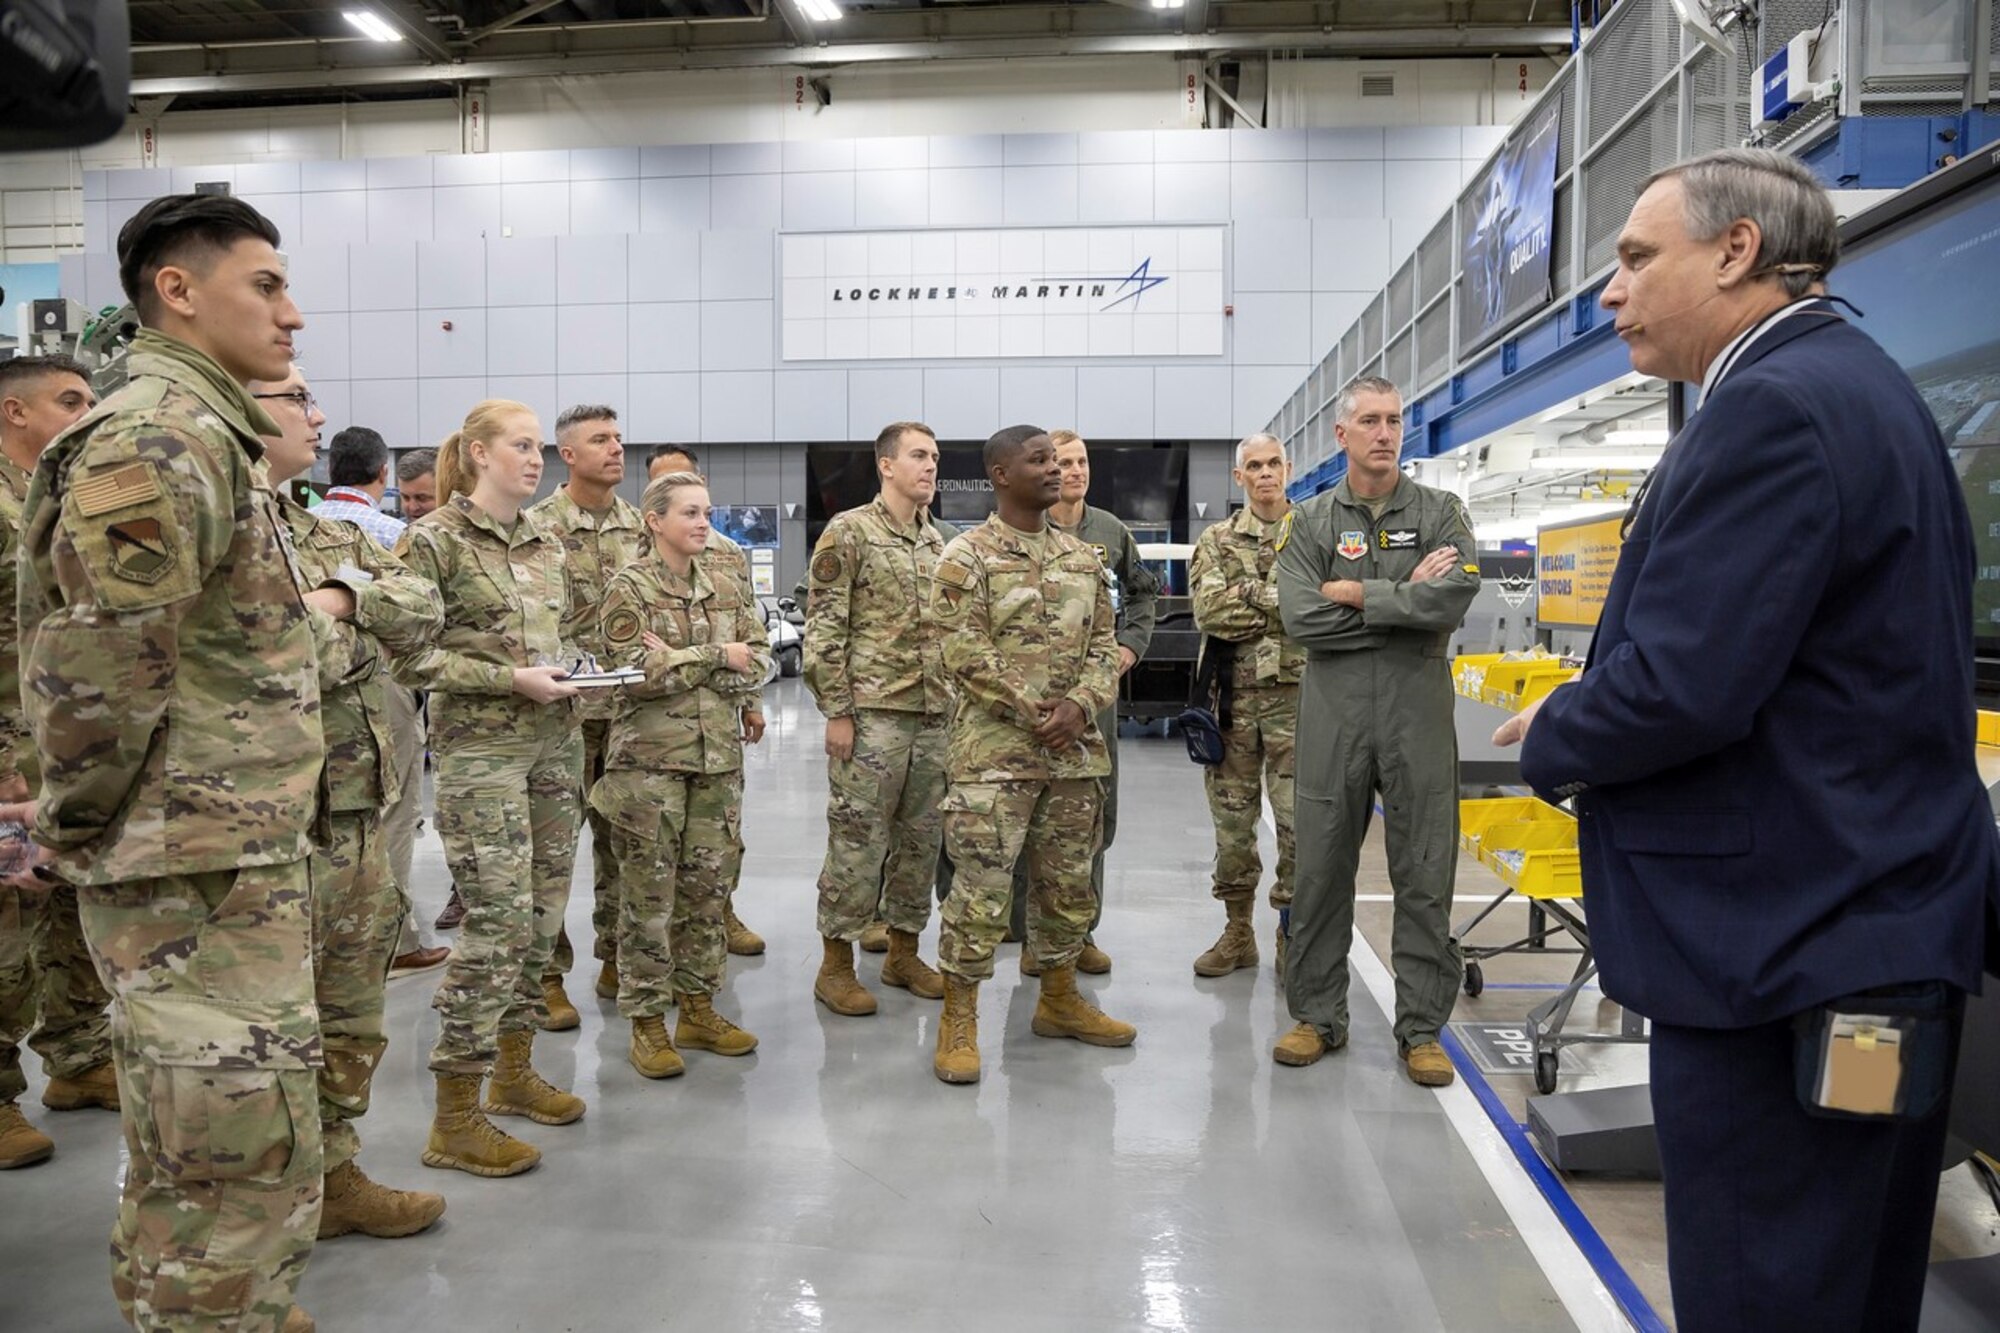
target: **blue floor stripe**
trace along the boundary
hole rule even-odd
[[[1561,1180],[1536,1149],[1524,1126],[1514,1120],[1453,1033],[1446,1029],[1439,1038],[1458,1071],[1533,1182],[1540,1191],[1629,1322],[1641,1333],[1669,1333],[1665,1324],[1566,1189]]]

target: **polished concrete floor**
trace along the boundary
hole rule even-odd
[[[647,1083],[625,1064],[626,1026],[591,990],[587,960],[571,981],[584,1026],[538,1040],[537,1065],[588,1099],[589,1115],[570,1128],[507,1122],[547,1154],[537,1171],[497,1182],[423,1168],[417,1159],[430,1113],[431,972],[390,983],[390,1049],[363,1130],[365,1168],[384,1182],[444,1191],[451,1209],[429,1234],[394,1242],[347,1236],[318,1247],[300,1297],[325,1330],[1001,1330],[1546,1330],[1614,1323],[1557,1293],[1576,1289],[1575,1256],[1536,1238],[1513,1166],[1477,1135],[1463,1086],[1443,1096],[1411,1086],[1399,1071],[1388,1023],[1367,986],[1356,984],[1353,1045],[1308,1071],[1274,1067],[1267,1051],[1287,1022],[1270,967],[1211,982],[1193,979],[1190,963],[1221,925],[1206,885],[1211,836],[1197,775],[1177,743],[1129,739],[1102,943],[1117,959],[1110,977],[1085,981],[1104,1009],[1140,1026],[1135,1047],[1113,1052],[1032,1036],[1033,985],[1018,978],[1011,945],[981,999],[986,1080],[972,1089],[939,1085],[928,1066],[939,1006],[884,988],[877,1017],[840,1019],[812,1002],[814,881],[824,839],[819,715],[793,680],[773,685],[770,734],[751,760],[745,821],[749,849],[739,911],[771,944],[763,958],[734,961],[719,1006],[762,1038],[751,1058],[691,1054],[684,1078]],[[100,1112],[52,1115],[39,1108],[39,1062],[31,1059],[30,1115],[59,1141],[52,1162],[0,1176],[0,1330],[114,1330],[104,1250],[123,1156],[115,1118]],[[441,905],[445,875],[436,842],[420,846],[417,894],[427,919]],[[588,871],[581,864],[568,925],[588,960]],[[1260,905],[1257,928],[1268,952],[1273,916]]]

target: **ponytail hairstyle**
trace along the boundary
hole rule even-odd
[[[476,484],[478,471],[469,454],[469,442],[489,443],[499,437],[507,419],[517,415],[534,416],[533,409],[518,401],[495,398],[484,400],[475,405],[467,415],[460,430],[451,434],[438,448],[436,468],[437,498],[440,506],[447,505],[456,494],[470,494]]]
[[[670,510],[676,491],[692,487],[706,488],[706,481],[698,474],[687,471],[664,474],[649,483],[642,495],[641,507],[642,513],[663,516]]]

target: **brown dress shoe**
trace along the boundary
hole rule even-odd
[[[451,891],[448,903],[436,920],[434,928],[441,931],[455,929],[461,925],[466,914],[466,906],[456,886]]]
[[[420,948],[397,956],[392,960],[389,975],[395,977],[435,968],[445,963],[451,955],[451,949],[445,945],[432,948]]]

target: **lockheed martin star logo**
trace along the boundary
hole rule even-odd
[[[1120,281],[1116,290],[1121,292],[1130,285],[1133,290],[1113,300],[1102,309],[1109,310],[1127,301],[1132,301],[1136,305],[1140,297],[1147,291],[1166,282],[1168,278],[1150,276],[1150,256],[1144,260],[1126,277]]]

